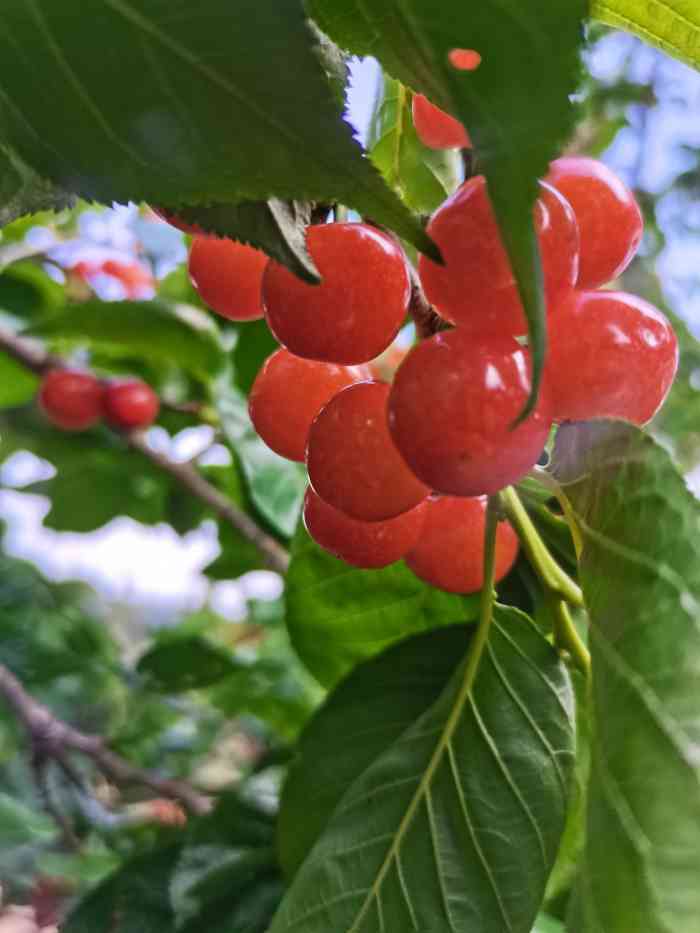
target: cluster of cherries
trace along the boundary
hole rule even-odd
[[[264,318],[281,347],[266,360],[250,392],[249,409],[255,429],[270,448],[286,458],[307,463],[310,484],[303,509],[308,532],[323,547],[355,567],[379,568],[403,558],[418,577],[446,590],[465,594],[481,588],[486,497],[519,480],[539,459],[555,421],[617,416],[642,425],[656,413],[670,388],[677,365],[677,342],[663,313],[635,296],[599,288],[619,275],[633,258],[642,235],[642,216],[632,194],[606,166],[589,158],[569,157],[554,162],[534,208],[548,313],[549,347],[544,384],[534,413],[514,427],[530,392],[530,356],[524,340],[528,329],[516,282],[500,236],[483,176],[470,178],[432,215],[427,231],[442,251],[444,266],[421,255],[418,272],[424,293],[442,320],[444,329],[413,347],[399,364],[391,383],[379,377],[374,361],[393,341],[405,321],[412,295],[411,273],[402,247],[392,236],[364,223],[334,223],[309,227],[306,244],[323,280],[319,286],[308,285],[252,247],[187,229],[195,235],[189,259],[190,277],[203,300],[216,312],[235,321]],[[469,145],[467,133],[458,121],[416,96],[413,116],[423,141],[436,147]],[[503,521],[497,531],[497,580],[511,568],[519,547],[514,530]]]
[[[152,388],[141,380],[133,379],[103,381],[90,374],[76,369],[50,369],[43,377],[38,396],[40,406],[50,421],[56,426],[68,431],[82,431],[95,425],[103,418],[112,426],[121,430],[142,429],[151,425],[158,415],[160,405],[159,398]]]

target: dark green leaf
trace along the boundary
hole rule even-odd
[[[363,769],[342,796],[320,838],[297,873],[269,932],[280,933],[303,926],[304,932],[416,930],[444,933],[531,933],[564,825],[573,752],[573,697],[566,672],[552,648],[526,616],[499,608],[483,661],[474,677],[451,629],[420,636],[393,650],[396,679],[406,664],[407,676],[399,706],[421,687],[427,654],[441,667],[446,654],[463,658],[434,703],[427,687],[426,704],[393,741],[389,741]],[[308,772],[307,813],[326,780],[336,781],[336,762],[340,759],[338,780],[343,780],[344,756],[368,739],[357,728],[361,714],[353,707],[366,704],[371,691],[375,711],[385,690],[386,667],[373,663],[351,677],[343,687],[355,730],[337,729],[338,710],[329,705],[337,725],[326,736],[324,759]],[[377,715],[364,721],[369,731],[396,717],[396,706],[386,704]],[[461,645],[468,644],[468,630],[460,627]]]
[[[233,356],[235,382],[244,394],[248,394],[259,371],[267,357],[280,347],[272,335],[265,321],[261,320],[244,325],[240,330]]]
[[[584,536],[580,575],[592,624],[590,636],[593,666],[593,737],[591,782],[588,791],[587,840],[579,893],[580,921],[575,930],[615,933],[643,930],[647,933],[695,933],[700,912],[700,889],[695,882],[700,861],[700,682],[698,660],[700,656],[700,505],[687,490],[665,451],[638,429],[621,422],[599,422],[559,428],[555,453],[555,469],[575,508]]]
[[[296,526],[306,485],[306,472],[300,464],[285,460],[270,450],[256,434],[248,415],[246,399],[233,384],[231,373],[226,373],[218,380],[214,390],[214,400],[220,415],[223,431],[241,465],[253,504],[276,531],[285,537],[291,537]]]
[[[72,206],[74,198],[69,194],[38,174],[31,168],[8,146],[0,146],[0,228],[21,217],[46,210],[60,210]]]
[[[357,570],[328,554],[312,541],[300,522],[291,550],[292,559],[287,578],[287,623],[294,648],[306,666],[322,684],[330,687],[360,661],[377,654],[399,639],[440,626],[474,619],[478,612],[478,597],[461,597],[445,593],[425,584],[413,575],[402,562],[378,571]]]
[[[39,385],[38,377],[15,360],[0,351],[0,408],[5,408],[23,405],[32,400],[36,393]]]
[[[44,843],[51,841],[57,834],[57,828],[50,818],[29,808],[19,801],[5,793],[0,793],[0,833],[3,843],[3,849],[7,850],[22,845]]]
[[[103,302],[95,300],[69,306],[64,310],[30,327],[26,333],[53,340],[68,340],[96,347],[104,351],[114,349],[120,352],[126,351],[172,363],[209,380],[221,368],[225,359],[217,328],[208,314],[190,306],[167,303],[157,300],[145,302],[128,301],[120,302]]]
[[[265,202],[251,202],[234,205],[218,205],[186,208],[178,210],[178,215],[189,224],[197,224],[205,230],[249,244],[264,251],[272,258],[285,265],[301,278],[311,282],[319,282],[318,272],[306,248],[305,231],[311,220],[312,205],[307,202],[287,202],[276,198]]]
[[[431,213],[457,187],[460,176],[460,155],[454,150],[437,151],[429,149],[420,142],[413,124],[411,112],[411,92],[398,81],[385,75],[383,87],[377,99],[370,125],[369,151],[370,157],[390,185],[395,188],[410,207],[418,212]]]
[[[376,0],[370,6],[360,0],[310,0],[310,11],[321,27],[339,44],[357,54],[376,55],[389,73],[459,118],[468,127],[489,191],[528,317],[534,365],[532,404],[536,393],[545,353],[545,317],[540,264],[531,211],[537,194],[536,178],[543,176],[573,127],[574,113],[568,96],[575,90],[578,73],[578,52],[582,39],[582,22],[587,13],[587,0],[531,0],[525,9],[521,0],[482,0],[477,10],[462,0],[445,0],[437,5],[431,0]],[[465,73],[450,66],[448,54],[454,47],[478,50],[484,60],[475,72]]]
[[[247,540],[228,523],[220,522],[218,524],[221,552],[217,558],[201,570],[206,576],[215,581],[232,580],[252,570],[261,568],[263,564],[260,552],[257,547]]]
[[[342,121],[300,0],[239,0],[233,7],[228,0],[200,0],[194,8],[181,0],[163,5],[162,0],[64,0],[58,4],[6,0],[0,18],[0,82],[3,106],[0,121],[0,135],[39,173],[87,199],[107,202],[145,201],[174,207],[267,200],[270,196],[346,203],[369,215],[422,248],[432,249],[421,227],[365,159],[349,125]]]
[[[77,905],[61,925],[62,933],[160,933],[175,933],[175,916],[170,904],[169,887],[181,851],[178,845],[154,852],[149,852],[132,858],[85,896]]]
[[[209,686],[233,674],[242,667],[231,654],[213,644],[202,637],[193,636],[165,640],[149,649],[139,660],[137,668],[140,672],[148,677],[149,683],[153,688],[166,692],[179,692]]]

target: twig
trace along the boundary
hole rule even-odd
[[[236,506],[213,485],[200,475],[192,465],[177,463],[150,448],[142,432],[130,432],[123,435],[130,447],[149,459],[152,463],[182,484],[187,490],[206,504],[221,518],[228,523],[247,539],[257,546],[269,567],[281,574],[288,569],[289,559],[287,551],[271,536],[258,526],[256,522]],[[0,328],[0,348],[29,369],[39,374],[53,368],[63,368],[67,365],[62,359],[47,353],[33,341],[18,337],[10,332]]]
[[[151,772],[133,765],[109,749],[101,736],[83,733],[55,717],[47,707],[28,694],[18,679],[8,668],[0,663],[0,693],[26,728],[34,747],[35,753],[46,758],[53,758],[62,764],[68,752],[77,752],[92,760],[99,770],[117,784],[139,784],[150,788],[163,797],[179,800],[194,814],[204,814],[211,810],[211,799],[200,793],[187,782],[159,777]]]
[[[417,273],[413,265],[409,262],[411,285],[411,293],[409,305],[409,312],[414,322],[417,338],[421,340],[430,338],[442,328],[444,323],[427,299],[424,292]]]

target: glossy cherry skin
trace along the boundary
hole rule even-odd
[[[194,238],[189,255],[189,274],[193,285],[204,302],[214,311],[223,317],[235,321],[247,321],[262,318],[261,284],[264,270],[268,263],[268,257],[261,251],[233,240],[201,235]]]
[[[417,544],[425,514],[426,502],[422,502],[411,510],[387,521],[367,522],[353,519],[324,502],[310,487],[305,495],[303,515],[305,525],[310,535],[322,548],[351,565],[365,569],[378,569],[396,562]]]
[[[642,425],[649,421],[662,405],[671,387],[678,366],[678,346],[674,331],[663,313],[639,297],[621,292],[605,291],[585,291],[574,293],[558,311],[555,324],[550,330],[549,348],[545,370],[545,378],[552,402],[552,412],[555,420],[583,420],[599,417],[617,417]]]
[[[341,391],[321,411],[311,426],[307,450],[307,465],[310,482],[315,492],[326,502],[351,517],[364,521],[381,521],[395,517],[413,508],[426,498],[430,491],[407,467],[393,443],[387,426],[386,406],[390,388],[386,383],[372,381],[358,383]]]
[[[528,352],[511,337],[490,335],[476,341],[468,331],[457,329],[438,334],[414,347],[397,371],[388,402],[388,423],[396,446],[415,475],[437,492],[460,496],[491,494],[518,480],[535,464],[545,445],[552,422],[551,407],[546,390],[541,392],[536,411],[516,428],[511,427],[524,407],[530,388],[530,364]]]
[[[468,133],[461,122],[432,103],[423,94],[415,94],[412,101],[412,116],[417,135],[422,143],[427,147],[432,149],[471,148],[471,141]]]
[[[628,265],[637,251],[643,232],[643,217],[632,192],[603,162],[587,157],[573,156],[556,159],[551,165],[547,181],[565,196],[571,205],[578,223],[580,239],[580,260],[577,287],[584,289],[597,288],[619,276]]]
[[[104,387],[95,377],[87,373],[69,370],[55,369],[46,373],[42,381],[38,397],[39,404],[49,420],[55,425],[65,430],[78,431],[89,428],[101,419],[103,411]]]
[[[512,269],[503,245],[483,175],[469,180],[439,207],[430,220],[427,230],[441,250],[446,265],[440,266],[421,254],[419,261],[419,273],[426,295],[442,317],[475,334],[494,333],[516,336],[529,332]],[[578,232],[573,211],[563,197],[550,186],[540,183],[540,195],[535,206],[534,215],[543,266],[546,302],[549,309],[553,309],[574,286],[578,270]]]
[[[271,449],[287,459],[304,462],[307,442],[312,422],[321,409],[342,389],[356,382],[372,378],[368,367],[350,367],[305,359],[295,356],[285,349],[280,349],[269,356],[257,376],[248,399],[250,417],[258,434]]]
[[[263,298],[267,322],[276,339],[294,354],[305,358],[350,365],[366,362],[379,355],[393,340],[405,319],[410,295],[410,281],[405,259],[399,244],[374,228],[357,222],[310,226],[307,231],[308,249],[322,277],[320,285],[307,284],[279,264],[271,262],[266,271],[263,282]]]
[[[433,496],[427,500],[425,517],[418,542],[405,558],[407,565],[420,579],[448,592],[467,594],[482,590],[484,579],[484,542],[487,501],[486,497],[465,498]],[[517,557],[519,545],[516,533],[507,522],[499,522],[496,534],[495,569],[495,582],[500,581],[511,569]]]
[[[109,385],[106,389],[104,399],[104,412],[106,418],[111,425],[124,429],[143,428],[151,425],[157,417],[160,407],[160,402],[158,396],[149,385],[139,380],[128,380]]]

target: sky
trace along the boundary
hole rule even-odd
[[[0,467],[0,482],[17,488],[0,490],[0,516],[7,524],[5,546],[9,552],[35,562],[50,578],[58,580],[81,579],[93,585],[109,601],[164,608],[159,619],[197,609],[206,603],[230,619],[242,618],[248,598],[277,598],[282,582],[272,573],[256,572],[233,582],[211,584],[201,571],[218,553],[215,523],[209,521],[181,538],[167,524],[146,528],[127,518],[117,519],[93,534],[60,534],[41,527],[49,504],[41,497],[22,493],[19,488],[44,476],[51,467],[29,454],[16,455]],[[592,73],[601,81],[612,81],[624,66],[633,80],[654,83],[660,101],[641,128],[639,108],[629,108],[630,129],[622,129],[603,159],[630,183],[638,183],[654,193],[665,192],[671,178],[690,163],[683,146],[700,146],[700,74],[641,45],[637,39],[616,33],[598,44],[588,62]],[[700,336],[700,289],[697,284],[700,267],[700,207],[671,190],[661,199],[660,218],[669,243],[659,263],[665,293],[672,306]],[[137,238],[152,238],[149,244],[161,257],[155,273],[163,275],[186,256],[181,234],[163,224],[144,224],[134,207],[122,207],[105,213],[87,212],[81,220],[81,240],[74,246],[60,249],[94,250],[102,257],[128,254]],[[367,128],[379,70],[371,59],[354,64],[348,100],[349,117],[361,136]],[[206,428],[171,439],[161,428],[152,431],[152,441],[175,458],[186,459],[207,445]],[[98,293],[107,300],[121,297],[113,279],[95,282]],[[32,235],[38,243],[47,231],[35,230]],[[209,456],[223,456],[221,448]],[[57,254],[64,262],[71,257]]]

